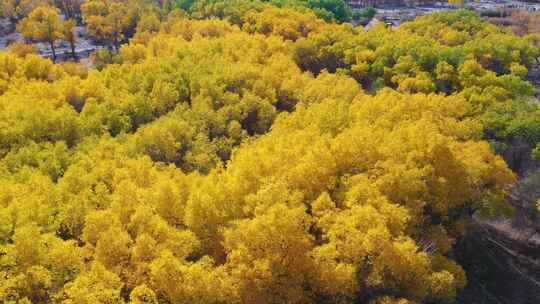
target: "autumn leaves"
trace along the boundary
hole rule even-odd
[[[0,54],[0,273],[0,302],[45,303],[355,303],[359,301],[376,304],[451,303],[467,282],[465,273],[452,259],[452,246],[466,230],[471,211],[494,216],[509,211],[505,198],[516,177],[483,139],[487,126],[497,126],[502,138],[512,130],[534,130],[534,119],[521,128],[501,114],[509,102],[516,103],[531,90],[521,78],[525,67],[538,50],[525,39],[506,34],[467,13],[443,13],[420,19],[394,31],[380,26],[368,33],[317,19],[314,14],[271,8],[242,15],[242,27],[223,20],[194,20],[181,13],[173,13],[164,21],[147,19],[129,45],[123,46],[112,62],[102,62],[99,70],[85,71],[70,65],[57,65],[33,55]],[[449,33],[440,37],[422,30],[428,25]],[[505,43],[499,48],[488,48],[494,36]],[[469,45],[461,37],[474,38],[478,45]],[[514,108],[521,116],[532,111]]]

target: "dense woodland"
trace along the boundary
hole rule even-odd
[[[92,70],[75,63],[55,64],[19,47],[0,55],[0,302],[81,304],[234,303],[362,303],[379,304],[452,303],[467,283],[466,272],[454,261],[453,244],[466,233],[471,216],[494,217],[513,214],[507,198],[517,177],[499,155],[513,137],[537,147],[532,153],[540,157],[540,108],[532,101],[533,87],[523,78],[539,53],[540,35],[519,36],[482,20],[472,12],[436,13],[392,29],[379,24],[368,32],[341,21],[338,13],[315,6],[329,1],[304,1],[304,6],[241,0],[211,0],[163,2],[142,14],[130,11],[138,7],[123,1],[91,0],[79,6],[90,33],[111,42],[111,50],[96,55]],[[22,18],[20,27],[39,28],[45,19],[34,16],[60,12],[49,6],[40,6]],[[120,31],[105,24],[126,18],[131,24]],[[29,1],[2,1],[18,7]],[[57,1],[65,15],[69,10],[64,1]]]

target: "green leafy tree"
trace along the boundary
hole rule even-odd
[[[317,12],[319,10],[324,10],[331,13],[334,19],[340,22],[349,22],[352,17],[352,12],[350,8],[346,2],[342,0],[307,0],[306,4],[310,8]]]

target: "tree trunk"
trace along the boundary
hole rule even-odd
[[[115,51],[118,51],[119,47],[119,44],[117,36],[115,35],[113,39],[113,46]]]
[[[11,17],[8,19],[10,20],[9,25],[9,31],[10,33],[16,31],[16,26],[19,20],[15,19],[17,18]]]
[[[75,50],[75,45],[74,41],[70,41],[71,51],[73,59],[76,61],[78,60]]]
[[[54,40],[49,41],[50,43],[50,45],[53,57],[53,63],[56,62],[56,53],[54,45]]]

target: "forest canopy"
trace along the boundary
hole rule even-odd
[[[351,13],[330,1],[282,1],[210,0],[166,2],[155,15],[140,15],[122,1],[109,6],[106,0],[90,0],[81,6],[84,21],[120,50],[101,53],[93,70],[72,63],[56,64],[30,53],[0,52],[0,303],[168,303],[371,303],[375,304],[452,303],[468,281],[465,272],[454,259],[453,246],[466,232],[471,215],[492,217],[513,212],[507,199],[516,177],[495,149],[518,137],[535,146],[540,142],[539,108],[530,102],[534,87],[523,78],[539,52],[538,35],[518,36],[488,23],[468,11],[435,13],[391,29],[379,24],[367,32],[348,23]],[[109,21],[126,28],[100,33],[100,26]],[[129,28],[135,32],[129,43],[120,46]]]

